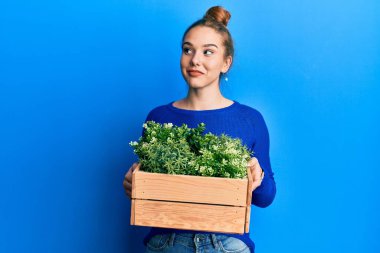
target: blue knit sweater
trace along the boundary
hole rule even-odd
[[[269,137],[267,128],[264,120],[261,114],[256,110],[250,107],[235,101],[232,105],[221,109],[205,110],[200,111],[180,109],[173,106],[173,102],[162,106],[157,107],[148,114],[146,121],[152,120],[158,123],[171,123],[180,126],[184,123],[192,128],[196,127],[201,122],[205,123],[206,129],[205,133],[209,132],[219,135],[223,133],[234,138],[240,138],[243,144],[253,151],[261,166],[265,173],[265,176],[260,186],[253,192],[252,199],[252,204],[261,207],[266,207],[272,203],[276,193],[276,187],[270,162],[269,153]],[[144,240],[145,246],[151,237],[158,234],[169,233],[207,233],[205,232],[158,228],[152,228]],[[254,244],[249,236],[249,232],[242,235],[236,234],[227,234],[230,236],[238,238],[246,243],[250,248],[251,252],[254,252]]]

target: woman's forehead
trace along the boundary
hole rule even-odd
[[[190,43],[191,45],[198,46],[208,45],[213,44],[218,46],[219,47],[223,44],[222,41],[222,36],[218,33],[212,28],[203,26],[199,26],[192,28],[186,35],[183,41],[183,43]]]

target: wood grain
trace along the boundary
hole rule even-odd
[[[236,233],[241,234],[249,231],[252,192],[249,178],[252,178],[251,172],[248,168],[248,179],[236,179],[179,175],[171,175],[145,172],[140,170],[140,163],[132,175],[132,190],[131,223],[133,225],[181,229],[200,231],[232,233]]]
[[[181,175],[170,175],[154,173],[150,173],[141,171],[137,171],[133,175],[133,198],[140,199],[149,199],[198,203],[203,203],[227,205],[238,206],[246,206],[247,200],[247,195],[248,179],[235,179],[208,177]]]
[[[252,200],[252,183],[253,177],[250,168],[247,168],[248,181],[247,190],[247,199],[246,206],[245,229],[245,233],[247,233],[249,232],[250,224],[251,204]]]
[[[135,201],[137,200],[133,199],[132,198],[131,205],[131,214],[130,221],[131,225],[135,225]]]
[[[244,233],[246,207],[221,206],[217,205],[210,205],[186,203],[159,201],[145,200],[135,200],[135,225],[145,226],[162,227],[181,229],[186,229],[200,231],[216,232],[237,233],[241,234]]]

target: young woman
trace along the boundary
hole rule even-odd
[[[249,164],[253,177],[252,188],[253,192],[252,199],[252,204],[261,207],[266,207],[273,201],[276,191],[275,184],[269,158],[269,139],[267,127],[261,114],[255,109],[224,97],[220,90],[220,79],[230,68],[233,61],[234,51],[232,39],[227,27],[231,14],[221,7],[217,6],[209,9],[203,18],[195,22],[185,31],[182,41],[182,52],[180,64],[182,74],[188,85],[188,92],[185,98],[153,109],[148,115],[146,121],[153,120],[159,123],[172,123],[179,126],[184,123],[191,127],[195,127],[202,122],[206,124],[206,132],[217,134],[225,133],[234,138],[240,138],[245,145],[254,151],[254,157],[250,160]],[[239,235],[157,228],[153,228],[143,241],[147,246],[146,252],[231,252],[254,252],[254,244],[248,234]],[[124,185],[127,195],[131,196],[131,174],[138,164],[134,163],[125,176]]]

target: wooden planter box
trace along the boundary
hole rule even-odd
[[[243,234],[249,232],[249,224],[251,201],[252,194],[248,179],[236,179],[209,177],[178,175],[171,175],[145,172],[140,170],[139,165],[132,174],[132,194],[131,217],[131,225],[181,229],[189,230],[215,232]],[[252,176],[248,168],[248,178]]]

